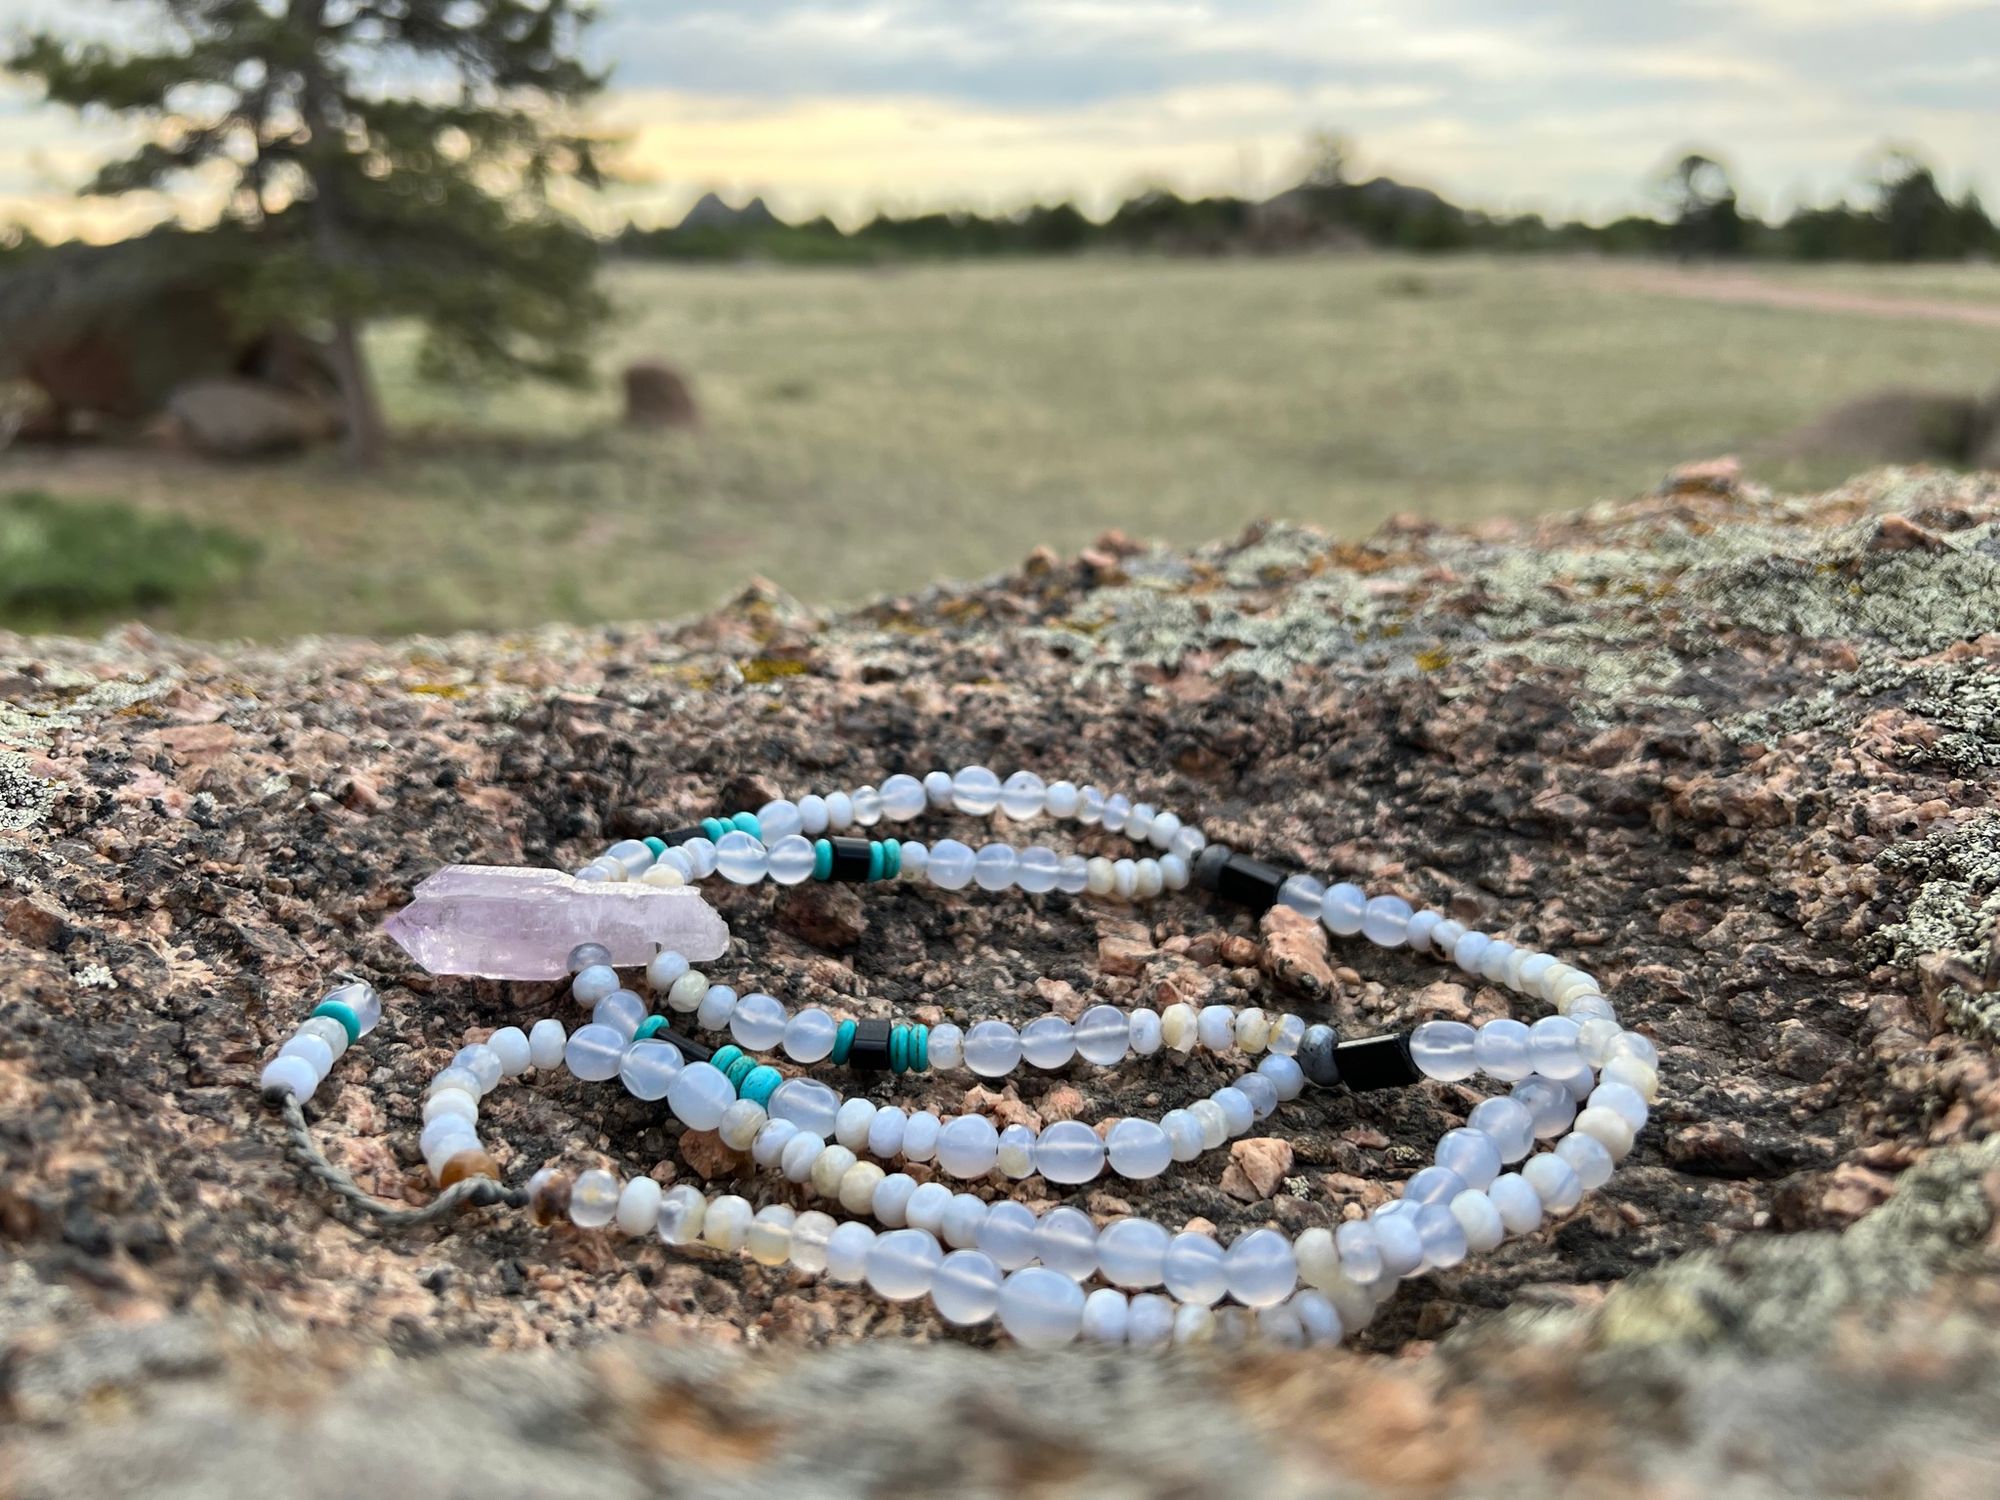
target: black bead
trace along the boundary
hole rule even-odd
[[[1234,852],[1227,846],[1216,842],[1205,845],[1198,855],[1192,872],[1193,882],[1200,889],[1212,891],[1217,889],[1223,868]]]
[[[706,830],[698,824],[681,827],[658,835],[669,848],[678,848],[693,839],[708,837]]]
[[[869,879],[872,841],[864,838],[836,837],[829,840],[832,850],[830,880],[863,883]]]
[[[859,1020],[847,1056],[847,1066],[860,1071],[887,1071],[890,1066],[890,1043],[892,1023],[886,1020]]]
[[[1352,1091],[1368,1091],[1405,1087],[1420,1082],[1421,1076],[1410,1055],[1408,1034],[1390,1033],[1340,1044],[1336,1050],[1336,1059],[1342,1079]]]
[[[1288,872],[1268,863],[1240,854],[1231,854],[1222,866],[1215,890],[1219,898],[1261,914],[1277,903],[1280,888],[1288,877]]]
[[[1338,1032],[1330,1025],[1316,1024],[1306,1028],[1295,1058],[1308,1081],[1323,1088],[1338,1085],[1341,1076],[1336,1051],[1339,1041]]]

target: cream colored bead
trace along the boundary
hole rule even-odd
[[[1574,1131],[1591,1136],[1606,1148],[1614,1161],[1621,1160],[1632,1150],[1635,1139],[1635,1133],[1625,1119],[1605,1106],[1586,1107],[1577,1116],[1572,1127]]]
[[[643,873],[639,878],[641,883],[660,888],[673,888],[685,885],[685,880],[679,871],[670,865],[655,865]]]
[[[1264,1011],[1255,1007],[1247,1007],[1236,1014],[1234,1027],[1236,1046],[1247,1055],[1256,1055],[1265,1049],[1269,1041],[1271,1025]]]
[[[864,1215],[870,1212],[876,1188],[887,1174],[882,1167],[872,1162],[857,1161],[840,1176],[837,1192],[838,1200],[843,1208],[854,1215]]]
[[[1148,858],[1137,861],[1136,873],[1135,894],[1138,899],[1148,899],[1158,896],[1164,887],[1164,878],[1159,864],[1155,859]]]
[[[1217,1330],[1215,1311],[1204,1305],[1187,1303],[1181,1305],[1175,1314],[1173,1340],[1174,1346],[1205,1345],[1215,1341]]]
[[[1612,1055],[1612,1045],[1622,1033],[1622,1026],[1616,1021],[1594,1016],[1580,1024],[1578,1034],[1578,1048],[1586,1064],[1593,1068],[1602,1068]]]
[[[739,1099],[726,1108],[718,1128],[718,1136],[724,1144],[735,1150],[748,1150],[769,1119],[767,1112],[753,1100]]]
[[[1371,1322],[1379,1302],[1378,1291],[1384,1297],[1394,1288],[1395,1278],[1384,1276],[1374,1285],[1364,1285],[1354,1282],[1343,1274],[1336,1274],[1328,1280],[1317,1284],[1317,1289],[1325,1295],[1339,1313],[1344,1330],[1349,1334],[1357,1332]]]
[[[1202,1126],[1204,1150],[1217,1150],[1229,1139],[1227,1119],[1221,1108],[1208,1098],[1192,1102],[1187,1108]]]
[[[792,1224],[758,1219],[752,1222],[745,1233],[744,1248],[749,1257],[760,1264],[773,1267],[785,1264],[790,1254],[792,1235]]]
[[[1341,1279],[1339,1256],[1330,1229],[1316,1226],[1303,1232],[1295,1242],[1294,1253],[1300,1278],[1309,1286],[1321,1288]]]
[[[706,997],[710,982],[702,971],[691,970],[677,978],[668,990],[667,1001],[669,1009],[683,1013],[696,1011]]]
[[[1115,882],[1113,862],[1105,856],[1091,857],[1086,863],[1086,888],[1089,894],[1097,896],[1108,896],[1112,893]]]
[[[739,1195],[723,1195],[709,1204],[702,1220],[702,1240],[718,1250],[736,1251],[742,1248],[754,1215],[751,1205]]]
[[[1118,900],[1129,901],[1135,899],[1137,892],[1137,861],[1130,859],[1120,859],[1113,862],[1113,894]]]
[[[853,1151],[836,1143],[826,1147],[814,1162],[810,1180],[815,1190],[823,1196],[833,1198],[838,1196],[842,1179],[857,1159]]]
[[[1657,1102],[1659,1094],[1659,1079],[1655,1069],[1633,1057],[1617,1055],[1608,1062],[1599,1075],[1599,1083],[1621,1083],[1630,1087],[1650,1105]]]
[[[1193,1007],[1183,1002],[1177,1002],[1165,1008],[1161,1015],[1163,1045],[1170,1049],[1184,1055],[1192,1052],[1197,1042],[1197,1013]]]

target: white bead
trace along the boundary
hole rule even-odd
[[[996,810],[1000,801],[1000,781],[993,771],[982,766],[969,766],[960,770],[953,778],[953,804],[959,813],[971,816],[987,816]]]
[[[1604,1147],[1614,1161],[1621,1160],[1631,1151],[1636,1135],[1627,1120],[1611,1109],[1600,1106],[1591,1106],[1580,1111],[1573,1125],[1573,1132],[1593,1138]]]
[[[978,1250],[957,1250],[943,1257],[932,1277],[931,1296],[933,1305],[942,1319],[957,1326],[972,1326],[988,1321],[998,1310],[1003,1271],[990,1257]]]
[[[927,800],[923,784],[907,773],[895,773],[884,779],[879,788],[879,794],[883,816],[893,822],[909,821],[921,815],[926,810]]]
[[[650,1178],[638,1177],[626,1183],[619,1197],[616,1212],[616,1226],[626,1234],[636,1236],[654,1232],[663,1193],[659,1184]]]
[[[569,1218],[580,1228],[595,1229],[604,1227],[612,1222],[621,1198],[621,1187],[618,1178],[611,1172],[599,1168],[580,1173],[572,1185],[569,1203]]]
[[[1166,1229],[1152,1221],[1140,1217],[1115,1220],[1098,1235],[1095,1248],[1100,1272],[1106,1280],[1119,1287],[1141,1289],[1161,1285],[1165,1254],[1171,1238]]]
[[[832,1135],[838,1144],[858,1153],[866,1148],[870,1129],[878,1107],[866,1098],[852,1098],[843,1102],[836,1113]]]
[[[1113,1066],[1124,1058],[1130,1046],[1130,1027],[1124,1012],[1110,1005],[1096,1005],[1085,1010],[1075,1026],[1075,1050],[1083,1059],[1102,1066]]]
[[[929,849],[925,844],[912,840],[902,840],[899,846],[900,868],[898,879],[914,883],[920,882],[928,873]]]
[[[870,1247],[865,1260],[865,1273],[868,1284],[879,1295],[890,1301],[908,1301],[928,1294],[937,1268],[943,1258],[943,1249],[933,1236],[921,1230],[903,1229],[878,1235]]]
[[[1004,1270],[1018,1269],[1035,1258],[1035,1235],[1039,1222],[1035,1214],[1024,1205],[1010,1199],[1003,1199],[992,1204],[978,1231],[977,1246]]]
[[[1179,855],[1170,853],[1162,856],[1157,861],[1164,890],[1179,892],[1186,889],[1191,879],[1191,872],[1186,859]]]
[[[1141,858],[1135,862],[1135,873],[1133,895],[1136,900],[1149,900],[1159,895],[1164,888],[1165,880],[1158,861],[1151,858]]]
[[[759,1132],[751,1148],[752,1161],[759,1167],[767,1170],[780,1169],[783,1149],[793,1137],[800,1133],[798,1125],[790,1120],[769,1119]]]
[[[809,794],[799,799],[797,804],[800,821],[798,832],[807,837],[816,837],[825,833],[829,824],[829,814],[825,799],[817,794]]]
[[[892,1159],[900,1154],[909,1116],[899,1107],[890,1105],[877,1110],[870,1119],[865,1147],[870,1154],[884,1160]]]
[[[1448,1167],[1434,1165],[1422,1169],[1405,1182],[1401,1196],[1407,1203],[1426,1204],[1447,1201],[1468,1186],[1465,1180]]]
[[[442,1117],[455,1118],[469,1125],[476,1125],[478,1114],[477,1101],[470,1095],[454,1089],[442,1091],[426,1098],[422,1111],[422,1118],[425,1126]]]
[[[910,1115],[906,1124],[902,1152],[906,1160],[919,1163],[927,1162],[933,1157],[941,1131],[941,1121],[935,1113],[928,1111],[918,1111]]]
[[[724,1112],[737,1097],[733,1086],[722,1072],[704,1061],[682,1066],[669,1085],[667,1100],[670,1110],[689,1130],[702,1131],[715,1129],[720,1123]]]
[[[1235,1045],[1234,1011],[1226,1005],[1212,1004],[1203,1006],[1197,1013],[1196,1033],[1200,1044],[1209,1051],[1220,1053],[1228,1051]]]
[[[1242,1304],[1252,1307],[1273,1307],[1291,1296],[1297,1286],[1297,1265],[1291,1245],[1282,1233],[1271,1229],[1259,1229],[1238,1238],[1229,1248],[1224,1257],[1224,1269],[1229,1292]]]
[[[1171,1239],[1162,1260],[1162,1281],[1169,1294],[1184,1303],[1204,1306],[1218,1301],[1229,1288],[1222,1247],[1212,1236],[1184,1231]]]
[[[1300,1279],[1309,1286],[1317,1287],[1337,1280],[1341,1276],[1340,1262],[1332,1231],[1328,1228],[1315,1226],[1301,1233],[1293,1244]]]
[[[870,1227],[858,1221],[846,1221],[838,1225],[829,1235],[825,1250],[826,1269],[824,1274],[829,1281],[851,1283],[862,1280],[866,1272],[867,1258],[876,1236]]]
[[[1534,1154],[1523,1166],[1520,1175],[1536,1192],[1548,1212],[1554,1214],[1566,1213],[1580,1202],[1583,1186],[1575,1170],[1561,1157],[1551,1152]]]
[[[1036,1165],[1040,1174],[1049,1181],[1070,1185],[1091,1181],[1099,1175],[1104,1163],[1104,1143],[1091,1128],[1077,1121],[1059,1121],[1042,1129],[1036,1145]]]
[[[951,1190],[935,1180],[919,1184],[910,1196],[905,1208],[907,1222],[914,1227],[919,1227],[935,1233],[941,1229],[943,1218],[953,1196]]]
[[[1504,1239],[1506,1230],[1498,1209],[1485,1191],[1480,1189],[1468,1189],[1453,1198],[1448,1206],[1464,1234],[1469,1252],[1482,1253],[1497,1248]]]
[[[1313,1347],[1327,1347],[1336,1345],[1344,1338],[1345,1329],[1340,1314],[1330,1298],[1317,1291],[1305,1290],[1296,1294],[1287,1305],[1303,1332],[1306,1344]]]
[[[837,834],[846,831],[854,822],[854,808],[852,798],[845,792],[836,791],[827,795],[825,799],[828,832]]]
[[[1124,829],[1132,809],[1131,800],[1122,794],[1111,794],[1104,799],[1100,812],[1100,821],[1106,831],[1116,833]]]
[[[1511,1018],[1497,1018],[1483,1023],[1477,1030],[1473,1045],[1473,1058],[1478,1070],[1495,1079],[1508,1082],[1520,1081],[1534,1071],[1529,1026]]]
[[[734,988],[716,983],[710,987],[695,1015],[696,1025],[705,1030],[720,1030],[727,1026],[738,1001],[738,995]]]
[[[830,1014],[816,1007],[807,1007],[795,1013],[786,1024],[782,1044],[785,1054],[795,1061],[808,1064],[824,1060],[829,1056],[837,1039],[838,1025]]]
[[[1227,1141],[1230,1135],[1228,1119],[1221,1107],[1210,1099],[1201,1099],[1188,1106],[1188,1112],[1198,1123],[1202,1131],[1202,1145],[1204,1150],[1216,1150]]]
[[[1600,1084],[1620,1084],[1630,1089],[1649,1105],[1657,1102],[1659,1090],[1657,1070],[1631,1056],[1614,1056],[1605,1065],[1599,1075]]]
[[[763,842],[752,834],[739,829],[724,834],[716,843],[718,872],[729,882],[740,885],[752,885],[764,879],[768,870],[768,853]]]
[[[747,1151],[751,1148],[769,1121],[769,1117],[762,1105],[753,1100],[739,1098],[727,1107],[717,1127],[717,1134],[723,1144],[734,1150]]]
[[[949,772],[942,770],[932,770],[921,777],[929,807],[941,811],[954,809],[955,804],[953,777]]]
[[[837,1144],[827,1144],[814,1161],[809,1179],[815,1191],[824,1197],[838,1199],[842,1177],[857,1163],[856,1154],[848,1148]]]
[[[1386,1269],[1381,1246],[1373,1225],[1368,1220],[1352,1220],[1340,1224],[1334,1231],[1334,1242],[1340,1258],[1340,1270],[1345,1277],[1359,1284],[1368,1285],[1383,1279]]]
[[[443,1142],[457,1140],[466,1142],[465,1149],[475,1149],[478,1144],[476,1130],[473,1123],[455,1114],[446,1114],[424,1124],[419,1136],[419,1150],[427,1159],[436,1155]]]
[[[976,1023],[965,1037],[964,1050],[965,1066],[982,1077],[995,1078],[1004,1076],[1018,1064],[1022,1055],[1021,1040],[1014,1027],[1003,1021],[989,1020]]]
[[[1469,1249],[1468,1236],[1447,1202],[1433,1202],[1420,1205],[1414,1215],[1426,1269],[1450,1268],[1464,1261]]]
[[[1204,1305],[1182,1305],[1175,1313],[1173,1332],[1173,1347],[1198,1347],[1213,1343],[1217,1340],[1218,1319],[1214,1309]]]
[[[538,1069],[553,1068],[562,1062],[567,1038],[562,1022],[552,1018],[545,1018],[535,1023],[528,1035],[531,1065]]]
[[[487,1040],[487,1045],[500,1061],[503,1077],[515,1077],[526,1071],[532,1061],[532,1049],[528,1036],[518,1027],[509,1026],[495,1031]]]
[[[871,827],[879,823],[882,817],[882,807],[879,792],[871,785],[862,785],[849,794],[856,826]]]
[[[871,1201],[871,1210],[874,1216],[885,1228],[902,1228],[908,1223],[907,1214],[908,1205],[919,1184],[907,1173],[888,1173],[874,1185]]]
[[[988,1212],[988,1205],[975,1194],[968,1192],[955,1193],[944,1209],[938,1233],[946,1245],[955,1249],[973,1248],[976,1244],[978,1232]]]
[[[1426,1077],[1448,1082],[1460,1081],[1471,1077],[1476,1070],[1474,1057],[1475,1031],[1467,1024],[1450,1021],[1430,1021],[1419,1024],[1410,1035],[1409,1048],[1412,1061]]]
[[[1507,1173],[1498,1178],[1486,1191],[1499,1214],[1508,1233],[1517,1236],[1532,1232],[1541,1224],[1544,1212],[1541,1197],[1520,1173]]]
[[[1414,1213],[1390,1212],[1378,1207],[1370,1216],[1370,1224],[1382,1256],[1383,1272],[1386,1279],[1393,1281],[1416,1272],[1423,1264],[1423,1249]],[[1400,1200],[1394,1207],[1401,1209]]]
[[[1112,861],[1113,880],[1112,895],[1116,899],[1130,902],[1136,897],[1138,885],[1137,861],[1125,858]]]
[[[1125,1294],[1110,1288],[1098,1288],[1086,1297],[1080,1332],[1085,1341],[1106,1346],[1122,1346],[1126,1340],[1129,1321],[1129,1305]]]
[[[942,1125],[936,1149],[937,1162],[944,1171],[961,1180],[977,1180],[992,1171],[997,1163],[998,1131],[990,1120],[979,1114],[964,1114]]]
[[[307,1062],[314,1072],[316,1080],[323,1080],[332,1069],[335,1059],[331,1046],[318,1036],[294,1035],[282,1046],[278,1055],[282,1057],[297,1057]],[[495,1055],[495,1069],[499,1066]]]
[[[1060,856],[1057,869],[1056,889],[1070,895],[1081,894],[1089,888],[1089,862],[1081,855],[1070,854]]]
[[[1097,1233],[1089,1217],[1075,1208],[1062,1205],[1043,1214],[1034,1231],[1033,1241],[1035,1256],[1043,1265],[1080,1282],[1095,1274],[1098,1264]]]
[[[585,1081],[606,1081],[618,1075],[627,1040],[620,1032],[604,1025],[588,1024],[578,1028],[568,1039],[564,1056],[567,1067],[574,1076]]]
[[[1618,1115],[1635,1134],[1644,1127],[1649,1113],[1645,1100],[1627,1085],[1610,1082],[1601,1082],[1588,1098],[1590,1108],[1605,1108]]]
[[[316,1036],[326,1044],[335,1063],[344,1055],[350,1044],[346,1029],[340,1021],[330,1016],[309,1016],[298,1028],[296,1036]]]
[[[1011,820],[1024,821],[1040,816],[1044,810],[1046,786],[1041,777],[1022,769],[1010,775],[1002,785],[998,801],[999,810]]]
[[[1143,844],[1148,840],[1156,811],[1150,804],[1141,802],[1132,805],[1122,830],[1132,842]]]
[[[584,968],[574,976],[571,983],[571,995],[581,1007],[590,1008],[621,987],[616,971],[607,965],[599,964]]]
[[[1034,1151],[1037,1135],[1031,1127],[1019,1123],[1006,1126],[999,1134],[996,1162],[998,1169],[1010,1179],[1019,1180],[1034,1175]]]
[[[1171,854],[1185,864],[1191,864],[1199,853],[1206,847],[1208,841],[1203,831],[1194,825],[1184,825],[1174,837]]]
[[[1276,1110],[1280,1102],[1275,1086],[1269,1078],[1259,1073],[1252,1073],[1239,1076],[1230,1086],[1245,1096],[1251,1104],[1254,1120],[1259,1121],[1269,1118]]]
[[[977,857],[971,848],[958,840],[944,839],[931,844],[926,872],[931,883],[941,889],[952,890],[962,889],[972,882]]]
[[[1533,1147],[1534,1121],[1529,1109],[1516,1099],[1501,1097],[1482,1100],[1470,1113],[1467,1123],[1469,1128],[1483,1132],[1493,1139],[1504,1163],[1521,1161]]]
[[[756,1213],[745,1234],[743,1250],[751,1259],[762,1265],[774,1267],[786,1264],[789,1256],[793,1225],[796,1218],[796,1212],[786,1205],[770,1205]]]
[[[1314,876],[1301,873],[1287,877],[1279,888],[1278,901],[1289,909],[1309,917],[1317,917],[1321,910],[1325,888],[1323,883]]]
[[[1127,1018],[1128,1040],[1132,1054],[1138,1056],[1148,1056],[1158,1053],[1162,1044],[1162,1027],[1160,1013],[1149,1009],[1140,1009],[1131,1012]]]
[[[1183,1055],[1191,1053],[1198,1039],[1199,1026],[1195,1008],[1183,1002],[1175,1002],[1161,1011],[1162,1040],[1165,1047]]]
[[[1544,1016],[1530,1026],[1530,1049],[1536,1071],[1551,1079],[1566,1079],[1587,1070],[1578,1045],[1579,1024],[1565,1016]]]
[[[1181,819],[1170,811],[1163,811],[1154,816],[1146,839],[1157,849],[1165,852],[1173,847],[1174,840],[1182,826]]]
[[[667,1097],[674,1079],[683,1069],[684,1059],[679,1049],[670,1043],[650,1039],[631,1044],[618,1059],[618,1077],[628,1093],[641,1100],[656,1101]]]
[[[1042,1267],[1030,1266],[1010,1273],[1001,1287],[997,1310],[1001,1325],[1018,1343],[1030,1349],[1057,1347],[1073,1341],[1080,1330],[1086,1297],[1081,1287],[1061,1274]]]
[[[1574,1100],[1564,1085],[1553,1080],[1532,1076],[1514,1087],[1511,1097],[1528,1109],[1532,1118],[1536,1138],[1552,1139],[1568,1131],[1576,1112]]]
[[[1038,1017],[1020,1030],[1021,1057],[1031,1066],[1044,1070],[1060,1068],[1068,1064],[1077,1053],[1075,1029],[1069,1021],[1059,1016],[1051,1014]]]
[[[1612,1176],[1615,1166],[1614,1158],[1603,1143],[1590,1134],[1580,1131],[1574,1131],[1558,1141],[1553,1153],[1567,1164],[1578,1179],[1581,1189],[1587,1191],[1602,1187]]]
[[[1112,1170],[1120,1176],[1130,1180],[1147,1180],[1161,1175],[1172,1161],[1172,1147],[1164,1129],[1158,1124],[1140,1118],[1124,1118],[1115,1123],[1106,1136],[1106,1155]]]
[[[775,840],[769,847],[768,860],[768,873],[773,882],[783,885],[797,885],[811,878],[816,864],[816,852],[812,841],[799,834],[791,834]]]
[[[688,972],[691,967],[685,957],[675,952],[663,951],[655,956],[647,965],[646,976],[648,986],[656,994],[668,991],[679,978]]]
[[[1188,1162],[1196,1159],[1204,1148],[1203,1132],[1201,1122],[1189,1109],[1174,1109],[1163,1116],[1159,1124],[1167,1136],[1173,1160],[1177,1162]]]
[[[1271,1025],[1264,1011],[1255,1006],[1242,1009],[1236,1015],[1233,1028],[1236,1047],[1247,1055],[1254,1056],[1263,1052],[1268,1043]]]
[[[1101,897],[1111,896],[1116,883],[1116,876],[1112,860],[1101,856],[1090,857],[1086,864],[1086,888],[1089,894]]]

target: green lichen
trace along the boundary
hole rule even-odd
[[[1986,950],[2000,921],[2000,815],[1989,815],[1959,827],[1889,848],[1879,859],[1880,867],[1916,886],[1903,920],[1880,928],[1873,939],[1880,960],[1901,966],[1913,966],[1920,957],[1939,953],[1970,959]],[[1947,1020],[1959,1031],[2000,1044],[2000,994],[1976,995],[1954,987],[1943,995]]]

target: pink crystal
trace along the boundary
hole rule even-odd
[[[719,914],[691,887],[663,888],[631,883],[587,883],[554,869],[452,865],[439,870],[417,886],[410,904],[387,919],[383,929],[431,974],[527,980],[555,980],[568,973],[568,955],[579,943],[603,944],[618,966],[643,965],[664,949],[674,951],[695,962],[716,958],[726,951],[730,932]]]

